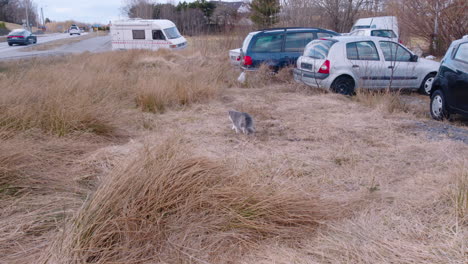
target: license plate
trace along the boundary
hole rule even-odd
[[[19,39],[16,37],[12,37],[12,39]]]

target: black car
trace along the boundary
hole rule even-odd
[[[241,49],[240,63],[241,68],[245,70],[254,70],[259,68],[261,64],[265,64],[274,70],[291,65],[295,65],[296,61],[302,54],[306,45],[311,41],[318,38],[331,37],[340,35],[333,31],[317,28],[297,27],[295,28],[279,28],[265,29],[260,31],[252,32],[245,39]]]
[[[14,44],[24,45],[33,44],[37,43],[37,37],[27,30],[23,29],[15,29],[8,34],[7,39],[8,45],[11,46]]]
[[[431,116],[437,120],[441,120],[445,118],[449,118],[450,114],[455,113],[468,116],[468,38],[464,38],[459,40],[453,41],[442,61],[437,75],[431,89],[431,97],[430,108]]]

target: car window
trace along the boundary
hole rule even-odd
[[[285,49],[286,52],[303,52],[305,47],[309,42],[313,40],[313,33],[311,32],[300,32],[298,33],[290,33],[286,34]]]
[[[317,33],[317,38],[321,38],[330,37],[336,36],[335,34],[324,32],[317,32],[316,35]]]
[[[154,40],[166,40],[166,39],[161,30],[154,30],[152,31],[153,39]]]
[[[331,47],[335,42],[336,41],[326,40],[316,40],[307,45],[304,51],[304,56],[310,57],[316,59],[325,59],[328,55],[329,51]]]
[[[264,35],[257,38],[253,46],[252,51],[253,52],[281,52],[283,40],[283,34],[270,34],[268,35]]]
[[[380,41],[380,46],[384,55],[384,59],[387,61],[410,61],[411,57],[411,53],[409,52],[400,45],[396,43],[387,41]]]
[[[467,63],[468,63],[468,43],[461,43],[454,57],[454,59]]]
[[[132,30],[133,38],[134,39],[145,39],[145,31],[143,30]]]
[[[361,42],[357,42],[347,43],[346,46],[347,58],[353,60],[380,60],[379,57],[377,50],[374,43],[371,41],[359,41]]]
[[[371,32],[371,36],[382,37],[392,38],[396,38],[396,34],[392,31],[394,30],[372,30]]]

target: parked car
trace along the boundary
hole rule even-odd
[[[14,44],[24,45],[33,44],[37,43],[37,37],[30,32],[30,31],[23,29],[15,29],[8,34],[7,39],[8,45],[11,46]]]
[[[163,19],[150,20],[148,19],[143,20],[141,19],[129,19],[127,20],[115,21],[110,28],[110,33],[112,41],[112,49],[115,50],[140,49],[147,49],[156,50],[160,48],[175,50],[183,49],[187,47],[187,41],[179,32],[176,26],[172,21]]]
[[[394,16],[384,16],[380,17],[376,17],[362,18],[357,20],[353,26],[351,30],[351,32],[352,32],[358,29],[385,29],[392,30],[398,37],[399,35],[399,30],[397,18]]]
[[[350,36],[368,36],[383,37],[391,39],[391,40],[396,42],[403,43],[399,40],[399,36],[391,29],[358,29],[353,31],[348,34]]]
[[[441,120],[445,118],[449,118],[450,114],[455,113],[468,116],[468,38],[462,38],[462,39],[454,41],[449,48],[441,62],[440,68],[432,86],[431,92],[430,111],[433,118],[437,120]]]
[[[339,34],[333,31],[317,28],[299,28],[275,28],[252,32],[247,35],[240,49],[230,50],[229,53],[230,59],[233,64],[240,64],[241,68],[245,70],[255,70],[259,68],[261,64],[266,64],[274,70],[290,65],[294,65],[297,59],[302,53],[305,47],[311,40],[319,38],[338,36]]]
[[[70,35],[77,34],[77,35],[81,35],[81,31],[77,25],[71,25],[71,26],[68,31]]]
[[[420,58],[402,45],[387,38],[352,36],[341,36],[337,37],[315,40],[307,45],[302,56],[297,61],[297,67],[293,71],[295,80],[310,86],[324,88],[341,94],[352,95],[357,88],[378,89],[390,88],[395,89],[409,89],[418,90],[425,94],[429,94],[432,82],[439,68],[439,63],[433,61]]]

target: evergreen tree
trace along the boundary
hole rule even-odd
[[[251,19],[258,27],[262,28],[266,28],[270,27],[278,22],[278,14],[280,11],[280,5],[279,0],[253,0],[250,5],[252,12]]]

